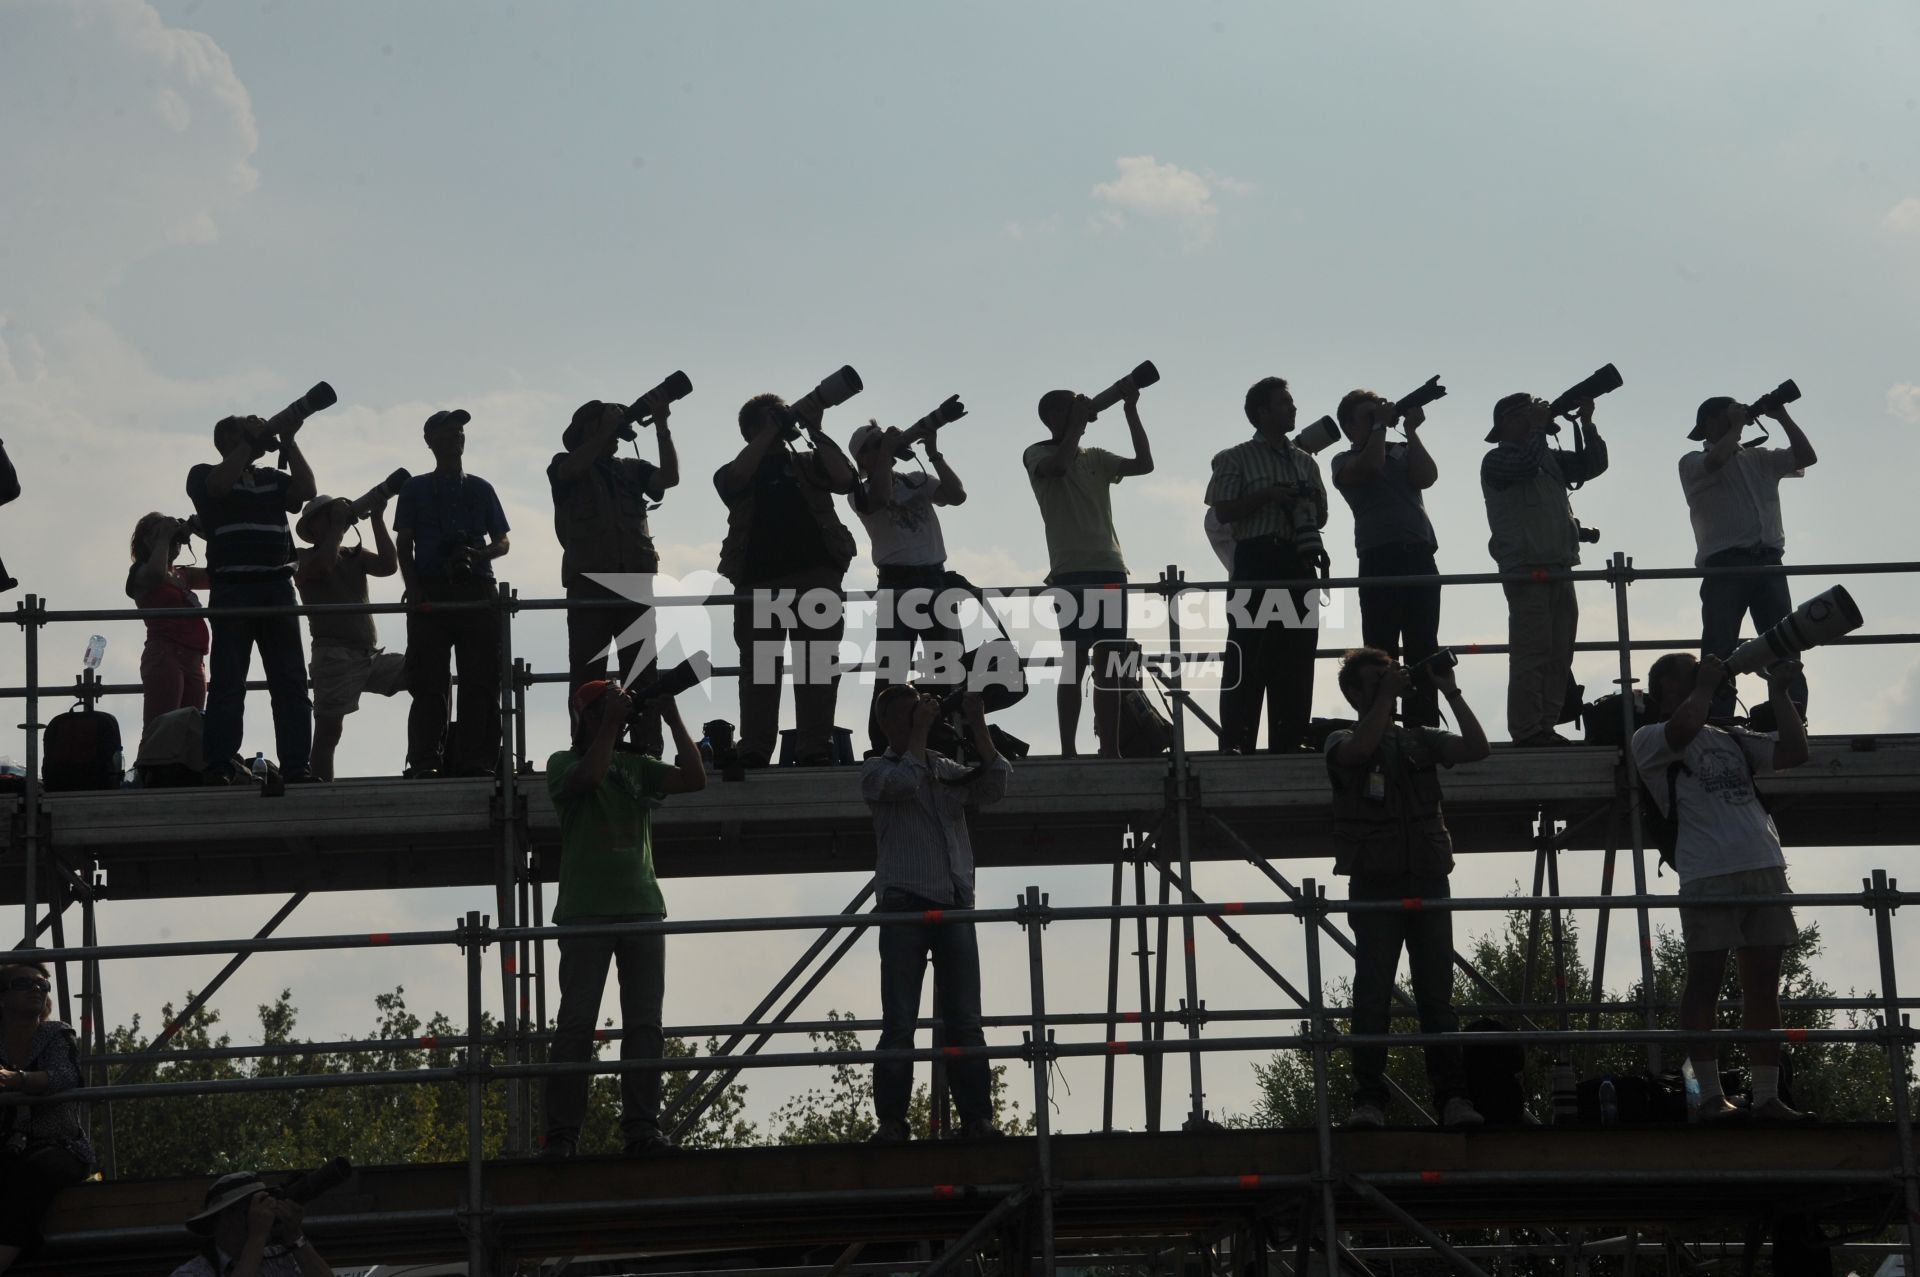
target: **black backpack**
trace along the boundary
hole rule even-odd
[[[54,717],[44,728],[42,783],[48,792],[119,789],[122,778],[118,762],[122,745],[117,720],[105,711],[77,707]]]
[[[1469,1099],[1489,1125],[1519,1126],[1525,1122],[1527,1097],[1523,1077],[1526,1064],[1526,1048],[1502,1035],[1512,1032],[1508,1025],[1494,1019],[1480,1019],[1469,1023],[1463,1028],[1462,1065],[1466,1079]]]

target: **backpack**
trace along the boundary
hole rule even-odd
[[[78,702],[75,708],[54,717],[44,728],[42,783],[48,792],[119,789],[122,779],[119,762],[122,745],[117,720],[107,712],[80,707]]]
[[[188,706],[159,715],[148,726],[142,739],[135,763],[143,788],[199,786],[204,768],[202,742],[204,715],[200,708]]]
[[[1525,1046],[1497,1036],[1511,1032],[1510,1027],[1497,1020],[1479,1019],[1465,1025],[1463,1031],[1467,1036],[1462,1047],[1462,1066],[1467,1082],[1468,1098],[1489,1125],[1520,1126],[1526,1122],[1526,1092],[1523,1077],[1526,1064]]]
[[[1637,764],[1633,764],[1641,794],[1641,805],[1643,812],[1643,829],[1649,842],[1658,852],[1659,866],[1674,868],[1678,873],[1676,861],[1678,825],[1677,778],[1682,773],[1693,774],[1682,759],[1675,759],[1666,769],[1666,807],[1663,813]],[[1747,770],[1750,786],[1763,810],[1771,812],[1771,803],[1758,786],[1752,761],[1745,748],[1736,742],[1736,748]]]
[[[1173,735],[1171,722],[1147,696],[1142,686],[1141,671],[1144,665],[1140,644],[1130,639],[1101,641],[1095,645],[1093,661],[1093,700],[1095,733],[1100,743],[1099,756],[1113,758],[1157,757],[1171,747]]]

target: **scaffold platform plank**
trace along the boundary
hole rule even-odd
[[[483,885],[495,881],[504,814],[492,781],[375,779],[290,787],[283,797],[263,798],[251,788],[66,793],[46,795],[41,832],[69,868],[103,872],[108,896],[119,899]],[[703,793],[671,799],[656,815],[656,862],[662,877],[857,871],[872,864],[871,820],[858,788],[857,767],[754,771],[740,784],[713,780]],[[1020,761],[1008,799],[974,817],[975,856],[984,867],[1111,863],[1134,838],[1158,828],[1169,805],[1168,760],[1034,759]],[[1626,838],[1615,748],[1576,746],[1550,749],[1498,748],[1486,762],[1453,769],[1445,778],[1450,826],[1462,852],[1528,851],[1533,847],[1533,822],[1541,811],[1572,826],[1564,845],[1588,849]],[[1920,821],[1920,735],[1817,739],[1808,765],[1765,782],[1785,841],[1802,846],[1909,844]],[[1327,778],[1319,757],[1194,755],[1190,796],[1263,854],[1278,858],[1330,855]],[[557,872],[558,826],[542,775],[521,777],[520,794],[533,850],[548,880]],[[21,897],[19,799],[0,802],[0,902]],[[1193,822],[1195,859],[1237,859],[1240,850],[1203,820]]]
[[[585,1158],[559,1163],[525,1160],[487,1164],[488,1231],[509,1259],[662,1250],[726,1252],[752,1246],[954,1238],[1033,1172],[1035,1147],[1031,1137],[894,1146],[826,1145],[684,1152],[651,1159]],[[1882,1219],[1894,1195],[1899,1152],[1891,1126],[1859,1124],[1728,1130],[1685,1128],[1536,1129],[1455,1134],[1427,1129],[1335,1134],[1335,1172],[1363,1176],[1424,1223],[1437,1228],[1486,1228],[1525,1223],[1648,1225],[1725,1222],[1772,1209],[1800,1209],[1831,1225]],[[1256,1212],[1292,1220],[1312,1188],[1316,1136],[1309,1130],[1234,1130],[1218,1132],[1055,1136],[1053,1144],[1059,1238],[1187,1235]],[[335,1265],[457,1259],[465,1254],[460,1212],[467,1168],[451,1164],[368,1168],[308,1209],[308,1231]],[[49,1250],[28,1272],[72,1275],[166,1271],[193,1251],[179,1222],[198,1209],[207,1181],[197,1178],[88,1185],[62,1194],[48,1223]],[[1343,1185],[1338,1206],[1343,1226],[1383,1225],[1379,1211]]]

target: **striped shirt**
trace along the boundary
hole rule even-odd
[[[1005,797],[1011,767],[1003,756],[969,782],[951,784],[970,770],[953,760],[928,750],[926,764],[912,753],[903,755],[891,749],[866,761],[861,772],[861,792],[874,814],[877,853],[876,894],[894,887],[938,904],[970,909],[974,904],[975,869],[966,820],[966,809],[990,805]]]
[[[1761,548],[1784,551],[1785,539],[1778,488],[1781,478],[1805,477],[1790,448],[1756,448],[1737,450],[1717,472],[1707,469],[1705,450],[1684,454],[1679,463],[1679,473],[1696,541],[1696,566],[1702,566],[1710,556],[1731,549]]]
[[[1328,515],[1328,501],[1316,460],[1288,440],[1276,445],[1257,433],[1253,439],[1215,454],[1212,463],[1213,473],[1203,500],[1213,507],[1274,483],[1295,484],[1299,495],[1267,504],[1246,517],[1229,525],[1235,542],[1270,537],[1289,544],[1295,540],[1295,507],[1302,501],[1310,503],[1313,528],[1324,528]]]
[[[190,468],[185,489],[206,531],[208,570],[214,581],[254,581],[291,577],[296,551],[286,515],[298,506],[290,497],[293,480],[289,473],[270,468],[250,467],[224,496],[213,496],[207,487],[215,465],[201,464]]]

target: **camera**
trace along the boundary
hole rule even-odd
[[[466,534],[449,537],[441,542],[441,556],[445,561],[446,577],[449,582],[459,584],[469,584],[482,579],[477,566],[484,556],[485,546],[484,538],[478,534]]]
[[[277,440],[290,429],[298,428],[309,416],[337,404],[337,394],[328,382],[320,381],[266,421],[263,435]]]
[[[352,1176],[354,1168],[348,1158],[336,1156],[315,1169],[300,1174],[282,1184],[268,1190],[270,1195],[304,1206],[323,1194],[344,1183]]]
[[[656,386],[635,400],[627,409],[626,423],[621,432],[621,439],[630,441],[636,438],[635,426],[652,423],[655,415],[661,407],[687,397],[693,389],[690,379],[684,371],[675,371]]]
[[[1601,529],[1576,523],[1576,534],[1578,543],[1591,544],[1599,544],[1601,537]]]
[[[735,726],[726,720],[711,720],[702,725],[701,750],[707,762],[720,772],[723,781],[739,782],[745,780],[745,769],[741,764],[734,736]]]
[[[1435,375],[1415,390],[1395,403],[1394,408],[1397,417],[1404,417],[1410,410],[1423,407],[1445,396],[1448,392],[1446,387],[1440,384],[1439,375]]]
[[[925,415],[903,431],[895,456],[902,461],[910,459],[912,446],[930,436],[942,426],[958,420],[966,415],[966,408],[956,393],[950,396],[931,412]]]
[[[370,516],[374,509],[386,501],[397,497],[401,489],[413,476],[404,468],[398,468],[352,505],[353,513],[356,520]]]
[[[1773,409],[1798,401],[1801,397],[1801,391],[1793,379],[1787,379],[1774,389],[1759,397],[1746,407],[1747,421],[1751,423],[1759,419]]]
[[[673,697],[690,690],[711,674],[712,663],[706,652],[698,652],[667,670],[658,673],[651,682],[630,692],[636,707],[661,697]]]
[[[1128,374],[1103,391],[1090,399],[1090,415],[1097,416],[1106,409],[1121,401],[1130,390],[1141,390],[1156,384],[1160,379],[1160,374],[1152,361],[1143,361]]]
[[[1830,642],[1858,628],[1863,622],[1862,614],[1843,586],[1836,586],[1807,601],[1767,631],[1737,647],[1724,663],[1730,675],[1755,673],[1778,661],[1796,660],[1806,649]]]
[[[1557,417],[1565,414],[1581,402],[1594,399],[1618,389],[1624,384],[1622,376],[1613,364],[1608,363],[1564,392],[1551,402],[1550,409],[1553,415]]]
[[[1459,657],[1452,648],[1440,648],[1410,668],[1409,672],[1416,687],[1426,689],[1438,688],[1432,676],[1438,672],[1450,671],[1458,667]]]
[[[1322,417],[1298,432],[1294,438],[1295,446],[1310,454],[1316,454],[1340,440],[1344,436],[1331,415]]]
[[[179,526],[172,536],[171,545],[176,548],[185,547],[193,535],[205,536],[198,515],[194,514],[176,520]]]
[[[788,408],[788,431],[786,437],[790,440],[798,439],[803,425],[808,418],[845,402],[864,390],[863,382],[855,369],[849,365],[841,368],[819,383],[816,387]]]

